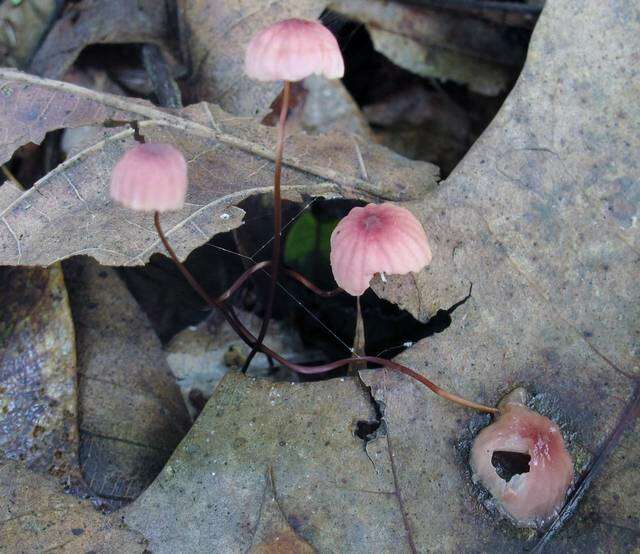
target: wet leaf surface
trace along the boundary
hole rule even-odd
[[[77,468],[77,451],[78,447],[76,389],[76,356],[74,330],[61,266],[57,264],[50,268],[0,268],[0,450],[3,456],[22,462],[31,469],[61,477]]]
[[[0,551],[9,553],[58,551],[69,552],[94,552],[104,554],[111,552],[125,552],[133,554],[146,552],[146,540],[140,535],[126,529],[114,518],[107,518],[96,511],[90,503],[61,492],[57,483],[53,480],[34,474],[15,462],[0,462]]]
[[[190,186],[185,207],[163,218],[165,229],[179,255],[183,258],[212,236],[239,226],[244,212],[234,205],[250,195],[271,190],[275,130],[242,118],[235,118],[208,104],[198,104],[183,110],[183,117],[155,108],[148,104],[6,70],[0,72],[4,88],[11,93],[0,101],[0,113],[11,125],[26,108],[38,122],[24,128],[24,133],[18,140],[5,138],[6,156],[16,145],[42,136],[44,126],[48,130],[66,126],[68,120],[80,125],[107,119],[142,119],[141,131],[150,141],[171,142],[182,150],[189,163]],[[132,130],[123,130],[64,162],[0,213],[0,263],[43,266],[76,254],[90,254],[102,263],[114,265],[141,265],[154,253],[163,251],[150,216],[118,207],[108,197],[109,176],[115,163],[134,143]],[[366,199],[409,198],[422,195],[436,183],[437,167],[424,162],[412,162],[376,145],[367,144],[351,135],[331,134],[314,137],[300,134],[288,138],[282,191],[290,198],[299,200],[310,195]],[[48,107],[55,106],[48,118],[35,117]],[[362,177],[362,163],[367,168],[366,179]]]
[[[118,507],[135,499],[155,477],[190,425],[190,421],[178,389],[168,367],[159,341],[146,318],[112,268],[100,266],[88,257],[65,262],[65,271],[71,292],[71,302],[77,338],[79,403],[80,461],[83,476],[90,490],[108,506]]]

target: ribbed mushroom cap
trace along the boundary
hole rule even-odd
[[[432,256],[425,232],[422,226],[409,210],[390,203],[385,203],[380,205],[370,204],[364,207],[353,208],[346,217],[341,220],[332,233],[330,261],[335,280],[342,289],[355,296],[361,295],[369,286],[370,280],[376,273],[401,274],[419,271],[430,263]]]
[[[564,503],[565,497],[573,478],[573,462],[565,447],[562,435],[558,427],[549,419],[536,413],[522,405],[510,403],[505,406],[503,412],[494,423],[482,430],[475,439],[470,460],[474,481],[480,481],[489,491],[497,502],[499,508],[518,524],[525,526],[538,526],[544,524],[557,513]],[[505,452],[525,454],[530,457],[528,472],[513,475],[508,482],[499,475],[492,463],[494,452]]]
[[[301,19],[288,19],[273,24],[259,32],[253,37],[247,48],[245,58],[245,71],[248,76],[259,81],[298,81],[314,74],[322,75],[330,79],[342,78],[344,71],[344,63],[338,43],[330,31],[319,22]]]
[[[180,209],[184,204],[187,187],[187,165],[184,157],[180,151],[170,144],[156,143],[146,143],[137,145],[125,153],[115,166],[112,174],[110,192],[113,199],[127,208],[143,211],[157,211],[161,212]]]

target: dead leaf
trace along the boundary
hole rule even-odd
[[[180,445],[158,478],[135,503],[125,509],[125,523],[147,536],[153,552],[246,552],[261,531],[260,516],[269,487],[267,472],[271,468],[279,507],[295,534],[321,552],[370,552],[373,544],[377,552],[404,552],[408,549],[395,490],[393,472],[385,449],[365,452],[364,443],[354,434],[358,420],[373,421],[375,414],[367,394],[358,382],[349,378],[302,384],[276,383],[248,378],[232,371],[223,378],[186,439]]]
[[[626,9],[599,2],[577,12],[563,2],[549,1],[536,28],[525,69],[500,113],[451,176],[432,193],[413,205],[431,239],[435,257],[424,278],[434,277],[417,289],[418,299],[411,312],[421,312],[423,306],[449,306],[464,297],[473,283],[472,297],[457,309],[450,327],[407,350],[400,361],[436,379],[440,385],[491,405],[506,391],[520,383],[558,404],[575,443],[582,444],[590,456],[604,442],[625,409],[638,377],[639,231],[633,223],[638,211],[640,112],[630,82],[637,78],[636,59],[640,44]],[[520,538],[508,524],[498,523],[471,498],[474,493],[464,472],[467,459],[457,460],[452,446],[461,438],[465,419],[457,408],[435,400],[425,402],[423,391],[407,380],[379,372],[365,376],[377,400],[382,402],[409,530],[416,545],[425,550],[510,552],[535,545],[535,533]],[[608,504],[595,513],[581,507],[565,532],[586,527],[591,520],[620,521],[629,513],[626,502],[618,507]],[[594,534],[590,547],[623,552],[630,531],[623,529],[604,538]],[[620,481],[632,480],[633,469],[629,466],[617,476]],[[456,532],[451,534],[451,518],[456,520]]]
[[[112,269],[101,267],[92,260],[84,258],[71,260],[64,265],[71,296],[71,302],[77,337],[79,392],[80,461],[83,475],[90,490],[114,508],[135,499],[155,477],[188,428],[190,421],[174,380],[166,363],[161,346],[146,317]]]
[[[218,103],[226,112],[242,116],[255,116],[263,112],[282,89],[282,83],[261,83],[248,78],[244,73],[244,54],[251,37],[260,29],[279,20],[294,17],[314,19],[320,15],[326,4],[325,0],[280,0],[276,2],[264,2],[253,0],[219,0],[213,4],[207,0],[178,0],[179,13],[187,44],[193,75],[194,88],[190,101],[206,100]]]
[[[60,265],[56,264],[50,268],[0,268],[0,405],[0,448],[4,456],[21,461],[31,469],[52,474],[59,477],[67,474],[77,467],[78,437],[77,426],[75,337],[65,285]]]
[[[421,6],[375,0],[335,0],[330,3],[331,9],[365,24],[371,36],[375,49],[387,57],[397,65],[424,77],[433,77],[443,80],[451,80],[468,85],[471,90],[487,95],[497,95],[506,88],[511,79],[509,66],[518,66],[524,54],[522,45],[511,43],[505,39],[506,35],[500,27],[473,17],[449,13],[445,10],[431,9]]]
[[[50,111],[45,124],[48,130],[67,125],[66,121],[79,125],[100,121],[100,117],[144,120],[140,127],[149,140],[170,142],[179,146],[189,163],[190,187],[185,208],[163,218],[165,228],[179,255],[183,258],[213,235],[238,227],[244,212],[234,206],[249,195],[271,191],[275,130],[242,118],[235,118],[208,104],[194,105],[182,111],[184,118],[147,104],[5,70],[0,75],[10,99],[0,100],[0,116],[11,126],[15,125],[15,115],[25,109],[38,114],[55,100],[56,109]],[[116,206],[108,197],[109,176],[115,163],[134,143],[131,130],[124,130],[68,159],[0,213],[0,264],[45,265],[76,254],[90,254],[103,264],[124,265],[142,265],[155,252],[163,252],[150,215],[130,211]],[[405,199],[422,195],[436,183],[437,168],[427,163],[409,161],[379,146],[357,141],[352,135],[330,134],[314,137],[301,134],[287,138],[283,190],[288,198],[300,200],[302,196],[346,197],[364,199]],[[7,157],[16,143],[34,139],[33,135],[42,136],[43,126],[39,117],[37,125],[27,126],[19,142],[5,138],[3,151]],[[366,168],[366,180],[362,178],[362,166]]]
[[[15,553],[58,551],[71,552],[93,552],[101,554],[124,552],[133,554],[147,552],[145,537],[127,529],[115,518],[110,518],[101,514],[94,509],[91,503],[60,492],[58,485],[55,481],[32,473],[13,461],[0,462],[0,552]]]
[[[23,67],[27,64],[61,6],[61,2],[57,0],[28,0],[16,5],[15,2],[1,2],[0,7],[0,59],[4,66]]]
[[[312,554],[316,551],[308,543],[297,536],[282,513],[276,497],[271,470],[267,474],[267,480],[257,526],[253,538],[253,543],[247,554]]]
[[[292,83],[287,119],[287,134],[297,134],[302,128],[306,133],[316,134],[336,132],[352,133],[362,138],[372,138],[371,130],[359,107],[344,86],[341,81],[328,79],[317,75],[313,75],[302,81]],[[269,113],[262,118],[261,123],[273,127],[277,126],[282,104],[282,94],[281,92],[271,104]]]
[[[364,116],[375,130],[375,136],[378,142],[411,159],[429,160],[439,166],[444,175],[448,175],[462,158],[477,137],[469,113],[450,98],[444,90],[428,90],[423,86],[414,84],[401,88],[398,92],[363,107]]]
[[[132,104],[139,104],[143,110],[152,106],[148,103],[114,96],[109,96],[114,102],[103,101],[106,95],[66,83],[43,80],[17,71],[0,69],[0,119],[3,123],[3,131],[0,140],[0,163],[6,163],[18,148],[29,143],[40,144],[44,139],[47,132],[63,128],[74,128],[110,120],[126,120],[136,116],[130,109]]]
[[[56,79],[60,79],[73,64],[84,48],[93,44],[152,43],[165,47],[168,41],[169,17],[169,9],[164,0],[112,0],[105,2],[98,0],[84,0],[69,5],[63,15],[57,21],[38,50],[29,68],[30,72]]]

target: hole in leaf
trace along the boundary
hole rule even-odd
[[[362,440],[367,441],[373,436],[380,426],[380,421],[369,421],[361,420],[356,423],[355,435]]]
[[[281,277],[274,307],[274,320],[301,339],[307,359],[291,361],[315,365],[351,356],[356,319],[355,298],[343,293],[329,299],[319,297],[291,278]],[[244,224],[234,231],[217,235],[206,244],[194,250],[185,263],[210,294],[221,294],[244,270],[246,264],[270,259],[273,233],[270,195],[250,197],[239,205],[246,213]],[[312,199],[303,204],[285,202],[283,208],[285,231],[283,246],[283,261],[285,265],[299,272],[321,288],[328,290],[336,287],[329,263],[330,235],[337,222],[357,204],[351,201]],[[210,312],[200,299],[190,288],[166,256],[155,254],[144,268],[121,268],[122,273],[131,291],[148,315],[162,341],[166,343],[178,332],[207,318]],[[447,309],[441,309],[427,322],[418,321],[408,312],[368,291],[361,298],[365,330],[366,354],[390,359],[417,341],[447,329],[451,322],[451,314],[466,298]],[[230,301],[236,308],[262,317],[269,283],[267,273],[258,271]],[[295,376],[301,381],[326,379],[346,374],[345,368],[325,374]]]
[[[440,167],[442,176],[446,178],[494,117],[517,79],[523,65],[531,32],[532,21],[520,24],[512,23],[495,26],[489,21],[467,17],[463,12],[454,10],[447,17],[458,18],[453,44],[431,36],[423,27],[434,11],[416,4],[409,7],[395,7],[392,2],[387,9],[396,16],[387,16],[381,24],[373,12],[360,14],[364,21],[371,17],[369,26],[331,10],[326,10],[320,17],[336,36],[345,60],[344,84],[361,109],[378,141],[408,158],[432,162]],[[397,65],[383,53],[376,50],[374,38],[368,29],[384,33],[380,49],[392,57],[396,48],[397,61],[413,68],[415,73]],[[437,60],[427,63],[406,48],[406,40],[419,49],[428,45],[425,56]],[[438,52],[447,52],[448,62],[442,66],[437,62]],[[483,35],[482,47],[472,51],[467,48]],[[409,10],[418,17],[413,23],[409,23]],[[480,81],[493,83],[490,87],[477,86]],[[431,22],[432,27],[443,25],[443,20]],[[393,41],[384,50],[384,43],[388,40]],[[445,12],[439,12],[438,18],[445,17]]]
[[[529,465],[531,458],[529,454],[517,452],[503,451],[494,451],[492,457],[491,462],[500,478],[508,482],[516,475],[528,473],[530,469]]]
[[[0,182],[6,179],[13,181],[20,188],[28,190],[40,179],[59,164],[62,160],[59,147],[63,131],[57,130],[46,133],[45,137],[40,145],[29,143],[18,148],[13,154],[11,158],[3,167],[3,173],[0,177]],[[38,117],[38,109],[30,108],[17,115],[19,119],[28,125]]]

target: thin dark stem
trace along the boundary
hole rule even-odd
[[[248,342],[245,338],[248,332],[237,318],[233,312],[229,312],[223,302],[211,296],[206,292],[187,268],[179,259],[175,253],[161,227],[159,212],[154,212],[154,222],[157,233],[162,243],[169,255],[189,284],[212,309],[218,309],[225,317],[230,325],[234,330],[249,346],[253,348],[255,344],[255,339]]]
[[[341,288],[337,288],[332,290],[324,290],[319,288],[308,279],[296,271],[292,269],[288,268],[283,268],[282,271],[287,275],[291,277],[299,282],[308,289],[314,293],[322,298],[331,298],[343,292],[344,292]]]
[[[132,128],[134,132],[134,140],[140,144],[145,144],[146,141],[144,135],[140,134],[139,122],[135,120],[130,122],[129,123]]]
[[[238,291],[251,275],[260,270],[264,270],[272,264],[272,260],[266,260],[255,264],[244,271],[236,281],[222,294],[217,298],[221,302],[228,300],[234,293]],[[299,282],[317,295],[323,298],[331,298],[342,292],[342,289],[338,288],[331,290],[323,290],[318,287],[308,279],[293,269],[283,267],[281,271]]]
[[[243,367],[243,373],[247,370],[253,358],[259,349],[267,332],[269,323],[272,315],[278,276],[281,246],[282,210],[281,187],[282,162],[284,145],[286,120],[288,112],[291,85],[290,81],[285,81],[283,91],[281,107],[277,132],[277,141],[275,157],[274,184],[274,235],[271,270],[271,276],[266,307],[256,346],[251,351]]]
[[[236,333],[253,349],[273,358],[289,369],[298,373],[307,374],[319,374],[331,371],[354,362],[366,362],[378,365],[404,374],[418,381],[438,395],[448,400],[463,406],[491,413],[498,413],[497,409],[485,406],[465,399],[442,389],[425,377],[417,373],[411,369],[396,362],[377,357],[367,356],[348,358],[317,366],[305,366],[291,362],[265,345],[259,344],[256,338],[242,323],[237,317],[232,307],[224,304],[220,299],[212,297],[204,290],[191,273],[178,258],[163,231],[160,223],[159,212],[154,213],[154,224],[161,241],[170,256],[180,271],[191,286],[211,308],[220,310]]]

